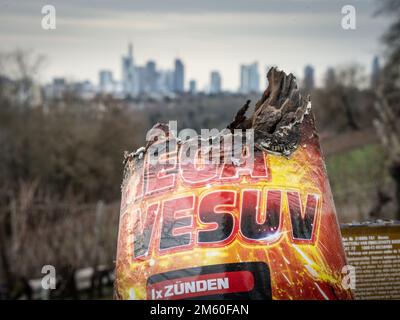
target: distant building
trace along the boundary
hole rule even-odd
[[[180,59],[176,59],[175,61],[174,78],[174,91],[177,93],[183,93],[184,91],[184,66],[181,60]]]
[[[157,72],[157,83],[156,88],[157,86],[157,92],[161,93],[162,94],[168,94],[172,92],[173,92],[173,72],[169,70],[162,70]]]
[[[312,65],[307,65],[304,70],[303,88],[307,93],[314,89],[315,85],[314,76],[314,67],[310,66]]]
[[[85,81],[73,83],[73,92],[79,97],[83,99],[89,100],[94,98],[96,94],[96,91],[94,86],[89,80],[85,80]]]
[[[372,65],[371,76],[371,88],[377,87],[379,83],[380,79],[380,75],[381,71],[380,68],[379,57],[375,56],[373,59]]]
[[[190,80],[189,83],[189,93],[192,95],[196,95],[197,93],[197,85],[195,80]]]
[[[212,71],[210,77],[210,94],[217,94],[221,93],[221,84],[222,82],[220,73],[217,71]]]
[[[337,83],[335,71],[332,67],[328,68],[325,74],[325,88],[327,89],[335,87]]]
[[[176,81],[175,72],[171,70],[157,70],[156,64],[154,61],[150,61],[144,66],[135,66],[135,82],[136,90],[137,94],[144,95],[168,95],[176,91]]]
[[[128,96],[134,96],[137,94],[138,90],[136,81],[134,81],[138,79],[135,76],[135,69],[133,55],[133,47],[131,43],[130,43],[128,47],[128,55],[122,57],[122,76],[123,92]]]
[[[144,93],[146,89],[146,68],[141,66],[135,66],[134,80],[135,84],[135,93],[137,94]]]
[[[242,93],[259,92],[260,82],[260,78],[258,70],[258,64],[259,63],[255,62],[253,64],[247,65],[241,65],[240,68],[240,92]]]
[[[52,98],[60,99],[63,98],[63,97],[67,90],[67,84],[65,78],[54,78],[52,83],[50,87],[49,94]]]
[[[115,81],[114,81],[112,72],[108,70],[101,70],[99,73],[99,88],[100,92],[105,93],[111,93],[115,91]]]
[[[143,78],[144,88],[144,93],[150,94],[151,93],[155,93],[159,91],[157,85],[158,71],[157,73],[156,67],[156,63],[153,61],[148,61],[144,70]]]
[[[91,100],[96,96],[97,92],[96,86],[92,82],[88,80],[81,81],[75,82],[68,82],[63,78],[54,78],[52,83],[45,85],[43,92],[46,99],[63,99],[67,95],[72,95],[79,98],[87,100]],[[106,78],[109,76],[103,76]]]
[[[165,85],[167,89],[168,92],[173,92],[174,90],[174,80],[175,74],[173,70],[169,70],[165,72]]]

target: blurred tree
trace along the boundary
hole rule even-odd
[[[354,100],[360,87],[362,87],[365,83],[366,78],[363,66],[359,64],[353,64],[343,66],[339,68],[336,73],[338,75],[338,79],[340,79],[332,89],[334,94],[340,98],[342,106],[346,116],[348,126],[354,130],[359,130],[360,126],[357,120],[357,109],[356,111]]]
[[[391,25],[384,35],[382,40],[385,45],[385,50],[386,61],[377,86],[374,90],[376,94],[375,105],[378,116],[374,123],[382,142],[385,147],[390,169],[390,173],[396,184],[397,218],[400,219],[400,125],[398,120],[400,115],[400,1],[396,0],[386,0],[381,2],[377,14],[383,14],[391,16],[393,20]]]
[[[365,90],[366,77],[364,69],[362,65],[355,63],[351,63],[328,69],[325,76],[325,87],[320,89],[315,89],[312,93],[312,100],[315,107],[315,111],[318,121],[317,125],[325,131],[330,130],[338,132],[342,132],[346,130],[359,130],[368,120],[369,114],[365,112],[368,106],[364,103],[364,97],[368,94]],[[331,119],[335,119],[334,123]]]
[[[45,62],[44,56],[35,54],[31,51],[21,50],[18,49],[13,51],[0,53],[0,86],[1,94],[3,95],[7,94],[8,99],[13,99],[14,103],[16,102],[24,106],[33,106],[40,103],[40,89],[37,80]]]
[[[399,81],[400,79],[400,2],[397,0],[383,0],[380,4],[377,14],[385,14],[391,16],[393,19],[392,23],[389,28],[383,36],[382,40],[386,46],[386,55],[385,76],[383,80],[387,79],[390,84],[398,88],[400,85]]]

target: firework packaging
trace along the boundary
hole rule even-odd
[[[216,134],[198,135],[180,133],[166,125],[158,124],[148,133],[146,146],[126,156],[122,194],[116,269],[115,296],[120,299],[351,299],[352,293],[342,285],[344,275],[342,269],[346,263],[334,206],[311,110],[311,102],[300,95],[294,77],[272,68],[268,73],[269,86],[256,104],[253,115],[247,119],[246,114],[250,101],[243,106],[227,129]]]

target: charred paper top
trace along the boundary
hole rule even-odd
[[[276,68],[271,68],[267,75],[269,85],[263,94],[261,98],[256,104],[254,113],[250,118],[246,118],[245,114],[250,105],[248,101],[238,112],[234,120],[228,127],[230,130],[239,129],[254,129],[255,139],[255,146],[260,149],[265,151],[288,156],[295,150],[300,142],[300,125],[303,121],[305,115],[308,114],[311,107],[310,99],[304,99],[301,95],[296,82],[296,78],[291,74],[288,75]]]

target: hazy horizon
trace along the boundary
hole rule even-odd
[[[209,0],[199,2],[179,0],[134,1],[72,0],[64,3],[60,0],[47,1],[33,0],[26,3],[0,0],[0,34],[1,52],[18,48],[32,50],[47,57],[46,67],[41,74],[41,81],[46,82],[55,77],[65,77],[76,80],[90,80],[97,84],[99,69],[113,70],[114,78],[121,79],[121,57],[126,54],[128,42],[133,42],[135,63],[143,66],[148,60],[155,60],[159,69],[172,69],[175,57],[181,58],[185,65],[185,85],[191,79],[195,79],[200,90],[208,84],[211,70],[217,70],[221,73],[223,89],[236,90],[239,85],[239,64],[258,61],[262,87],[266,76],[262,73],[267,65],[275,65],[302,78],[304,65],[309,64],[315,66],[317,82],[319,84],[327,67],[354,62],[361,63],[369,70],[374,55],[383,55],[380,37],[390,23],[390,18],[382,16],[372,17],[377,8],[377,2],[372,0],[357,1],[301,0],[272,1],[250,0],[245,1]],[[42,30],[41,25],[41,7],[47,3],[56,7],[57,30]],[[356,7],[357,30],[344,30],[341,26],[341,7],[348,4]]]

